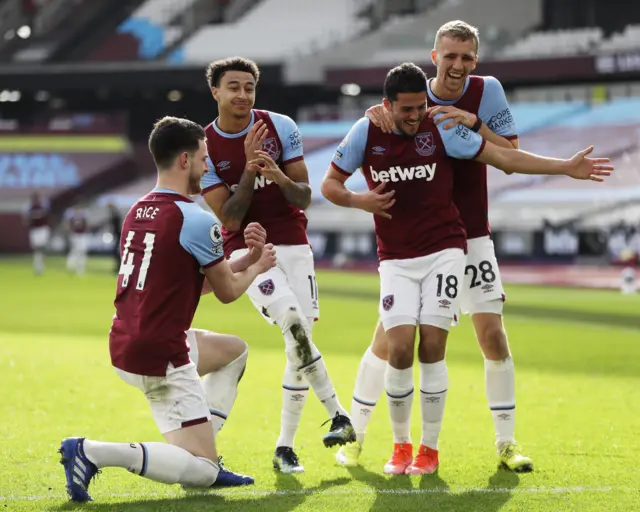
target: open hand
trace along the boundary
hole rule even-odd
[[[261,120],[257,120],[247,134],[244,143],[245,154],[247,162],[248,162],[256,157],[255,152],[258,150],[262,150],[268,133],[267,125]]]
[[[614,169],[614,165],[609,165],[610,158],[590,158],[586,157],[593,152],[594,146],[589,147],[577,153],[569,160],[567,160],[568,166],[567,175],[575,179],[582,180],[589,180],[599,182],[603,182],[605,177],[609,177]]]
[[[442,114],[436,119],[434,121],[436,125],[448,120],[450,121],[442,127],[446,130],[454,127],[458,124],[461,124],[469,128],[473,127],[477,121],[477,115],[453,106],[446,106],[442,105],[429,108],[427,112],[429,117],[433,118],[438,114]]]
[[[394,125],[393,120],[391,114],[382,104],[378,104],[369,108],[365,113],[365,116],[377,127],[381,129],[383,133],[392,133]]]

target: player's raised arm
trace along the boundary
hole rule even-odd
[[[254,191],[257,168],[248,164],[245,168],[237,188],[232,194],[218,176],[214,166],[210,163],[208,172],[204,175],[202,180],[203,198],[226,228],[232,231],[240,230],[244,218],[250,206]],[[254,124],[247,134],[244,145],[247,162],[255,157],[255,151],[262,148],[267,134],[267,126],[260,120]]]
[[[232,272],[236,273],[247,269],[252,264],[259,260],[262,251],[266,243],[267,234],[265,229],[258,222],[253,222],[248,224],[244,231],[244,240],[249,251],[242,256],[229,261],[229,264]]]
[[[233,302],[242,295],[257,276],[271,268],[275,265],[275,252],[271,244],[261,247],[259,253],[253,253],[250,263],[247,267],[238,272],[233,271],[230,264],[225,260],[222,248],[223,239],[220,226],[214,217],[194,203],[183,203],[179,206],[183,212],[184,220],[180,235],[180,243],[184,249],[192,255],[203,268],[205,276],[217,298],[223,303]]]
[[[513,173],[537,175],[565,175],[576,179],[602,182],[606,176],[610,175],[614,167],[609,165],[610,159],[606,158],[590,158],[586,157],[593,151],[593,145],[577,153],[570,159],[561,159],[546,157],[515,149],[498,146],[486,140],[463,125],[459,124],[454,128],[446,131],[439,124],[438,128],[446,148],[447,153],[450,157],[462,159],[473,159],[495,167],[509,174]]]
[[[225,303],[229,303],[238,299],[248,288],[257,276],[267,271],[275,266],[276,260],[275,250],[272,244],[267,244],[260,252],[257,260],[246,268],[238,272],[233,272],[230,264],[225,260],[216,265],[204,269],[205,275],[214,293],[220,302]]]
[[[227,262],[230,270],[233,274],[237,274],[245,271],[254,264],[258,262],[263,255],[264,250],[266,243],[266,230],[258,223],[252,222],[244,229],[244,239],[246,244],[250,251],[243,256]],[[208,278],[204,279],[201,296],[212,292],[213,288]],[[220,297],[225,295],[224,290],[217,290]],[[225,278],[223,274],[222,278],[216,281],[223,282]],[[233,292],[228,294],[233,297]],[[235,275],[231,279],[236,279]]]

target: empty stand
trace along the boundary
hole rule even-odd
[[[640,49],[640,25],[628,25],[622,32],[614,33],[609,39],[602,42],[598,49],[601,53],[620,52],[628,50]]]
[[[203,27],[186,42],[183,47],[185,59],[190,62],[202,63],[234,54],[256,59],[263,63],[279,61],[288,56],[320,50],[353,37],[363,27],[365,22],[356,18],[353,3],[342,0],[325,0],[318,2],[311,0],[266,0],[255,7],[235,23]]]
[[[500,53],[499,58],[505,59],[540,58],[554,56],[562,56],[589,53],[599,46],[604,36],[602,29],[598,27],[584,28],[535,32],[509,45]]]

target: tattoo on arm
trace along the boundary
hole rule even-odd
[[[287,181],[280,187],[285,198],[288,202],[301,209],[306,209],[309,205],[311,201],[311,189],[308,183],[304,182],[295,182],[288,178]]]
[[[235,225],[239,226],[235,230],[240,229],[240,226],[249,208],[254,191],[255,177],[255,173],[249,172],[245,170],[241,178],[236,190],[223,205],[221,213],[227,224]]]

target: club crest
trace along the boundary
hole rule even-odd
[[[268,153],[271,158],[276,162],[280,155],[280,151],[277,140],[274,136],[270,138],[267,138],[264,142],[263,146],[263,150]]]
[[[382,304],[384,311],[388,311],[393,307],[394,303],[394,296],[393,294],[385,296],[382,300]]]
[[[260,292],[264,295],[268,296],[272,295],[275,289],[275,285],[272,279],[267,279],[258,285]]]
[[[436,148],[433,133],[431,132],[424,132],[419,134],[414,137],[416,148],[416,152],[422,156],[429,156],[433,154]]]

